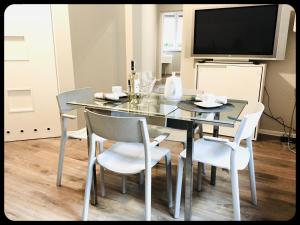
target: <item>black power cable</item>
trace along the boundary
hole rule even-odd
[[[274,117],[270,115],[265,112],[263,112],[263,114],[274,120],[276,120],[276,122],[277,122],[283,126],[285,134],[287,134],[286,130],[284,129],[287,128],[294,130],[292,131],[297,131],[295,129],[289,126],[285,125],[285,124],[282,118],[280,117]],[[281,119],[282,121],[282,122],[278,120]]]
[[[268,101],[267,106],[270,113],[271,114],[267,114],[265,111],[264,114],[277,122],[283,126],[285,134],[287,137],[287,133],[285,128],[287,128],[291,129],[296,132],[296,129],[295,129],[291,127],[286,125],[282,117],[278,116],[280,117],[275,117],[272,112],[270,108],[270,96],[266,88],[265,86],[264,89],[268,97]]]
[[[274,120],[283,126],[284,132],[284,136],[287,137],[288,147],[289,150],[295,153],[296,152],[292,149],[295,149],[295,147],[293,148],[291,148],[290,144],[291,132],[294,131],[296,132],[296,128],[295,130],[292,126],[292,121],[296,105],[296,103],[295,103],[292,115],[291,122],[290,126],[287,126],[284,121],[282,117],[275,117],[272,112],[270,108],[270,96],[265,86],[264,89],[268,97],[267,106],[270,113],[270,116],[269,114],[264,112],[264,116],[265,115]],[[287,136],[286,128],[289,128],[289,133]]]

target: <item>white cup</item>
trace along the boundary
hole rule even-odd
[[[112,86],[112,93],[118,94],[122,93],[122,86]]]
[[[202,97],[202,101],[207,102],[215,102],[216,98],[216,96],[215,95],[210,93],[205,93],[207,94],[203,94]]]

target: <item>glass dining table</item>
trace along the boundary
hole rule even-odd
[[[138,98],[136,102],[129,101],[128,98],[121,98],[120,101],[116,101],[101,99],[93,99],[67,102],[69,104],[82,106],[88,109],[111,115],[124,116],[144,116],[146,119],[148,124],[184,130],[186,130],[186,150],[185,171],[184,220],[192,220],[192,202],[193,180],[193,166],[192,162],[194,147],[194,129],[200,124],[209,124],[214,126],[214,136],[218,135],[218,126],[234,127],[235,124],[248,102],[243,100],[232,99],[228,99],[226,104],[219,107],[211,108],[201,108],[193,104],[195,101],[195,95],[183,95],[180,101],[169,100],[165,98],[163,94],[155,93],[143,94]],[[94,176],[94,183],[96,183],[96,176]],[[212,169],[212,174],[216,172]]]

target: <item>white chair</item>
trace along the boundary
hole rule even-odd
[[[143,171],[145,172],[145,220],[151,220],[151,168],[155,166],[164,156],[166,165],[167,182],[168,204],[169,208],[173,207],[172,192],[171,158],[171,156],[169,149],[155,146],[167,137],[167,135],[162,135],[158,137],[152,142],[150,143],[146,120],[144,117],[122,117],[102,115],[88,110],[86,110],[85,113],[87,128],[90,134],[89,139],[90,144],[88,169],[85,192],[83,213],[82,217],[83,221],[88,219],[88,212],[92,178],[93,174],[93,167],[95,163],[100,164],[100,168],[105,168],[116,173],[124,175],[137,174]],[[105,151],[100,149],[101,153],[95,156],[95,136],[100,136],[117,142]],[[104,178],[103,170],[100,169],[100,186],[102,191],[101,194],[104,195]]]
[[[253,156],[252,139],[255,128],[264,110],[264,104],[258,103],[256,112],[245,115],[234,138],[233,143],[227,139],[211,137],[204,137],[194,142],[194,148],[193,161],[201,162],[203,163],[230,170],[232,192],[232,196],[234,216],[234,220],[240,220],[240,204],[239,197],[238,174],[238,170],[243,170],[248,164],[250,181],[252,203],[256,205],[257,204],[254,165]],[[174,218],[179,218],[180,210],[181,193],[182,185],[182,180],[184,161],[186,157],[186,149],[180,153],[178,165],[177,183],[176,192],[176,198],[174,214]],[[240,141],[246,139],[246,147],[240,146]]]
[[[87,139],[87,132],[86,127],[79,130],[71,131],[67,131],[67,119],[75,119],[77,116],[65,114],[80,107],[78,106],[68,104],[66,103],[70,101],[91,100],[93,99],[93,93],[91,88],[84,88],[71,91],[61,93],[57,95],[57,101],[59,106],[61,123],[61,133],[60,150],[57,175],[57,180],[56,185],[61,187],[62,172],[64,156],[65,144],[68,138],[83,139]],[[105,139],[97,136],[97,140],[100,146],[102,146]]]

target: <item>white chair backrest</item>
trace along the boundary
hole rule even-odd
[[[240,143],[240,141],[251,137],[251,139],[253,134],[254,134],[255,129],[264,110],[264,106],[262,103],[258,103],[255,111],[256,112],[245,115],[241,122],[241,123],[238,130],[235,135],[234,142],[238,144]]]
[[[93,98],[93,93],[92,88],[88,87],[84,88],[83,88],[65,92],[61,93],[57,95],[57,99],[61,115],[63,113],[65,113],[71,111],[75,109],[79,108],[79,106],[67,104],[67,102],[74,101],[81,101],[92,100]]]
[[[142,117],[120,117],[104,115],[93,112],[89,110],[85,110],[85,117],[88,130],[91,134],[95,134],[102,137],[106,139],[112,140],[120,142],[125,142],[144,143],[143,134],[143,130],[146,136],[146,140],[149,140],[149,136],[146,124],[146,119]]]

